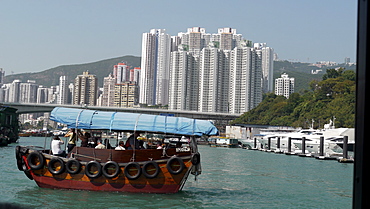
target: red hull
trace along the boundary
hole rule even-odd
[[[42,188],[60,189],[83,190],[97,191],[120,192],[143,193],[176,193],[180,190],[180,185],[143,185],[125,184],[127,185],[117,183],[117,184],[113,183],[109,184],[105,183],[103,184],[99,183],[89,182],[70,180],[63,179],[62,181],[56,179],[52,177],[41,176],[33,175],[33,177],[38,186]]]

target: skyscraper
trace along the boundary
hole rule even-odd
[[[280,78],[275,79],[275,94],[278,95],[282,95],[286,97],[287,98],[289,98],[289,95],[293,93],[294,93],[294,78],[289,78],[288,75],[289,74],[283,73]]]
[[[112,76],[110,73],[108,77],[104,77],[103,87],[102,100],[102,106],[114,106],[115,88],[115,86],[117,79]]]
[[[180,51],[171,52],[171,65],[169,101],[169,109],[178,110],[198,110],[198,98],[199,74],[193,54],[180,49]]]
[[[9,99],[8,100],[8,102],[12,102],[16,103],[19,102],[20,94],[20,85],[21,81],[19,80],[15,80],[10,84],[8,89],[9,89],[6,93],[5,98]]]
[[[165,29],[153,29],[148,33],[144,33],[142,40],[142,56],[141,65],[140,88],[140,97],[139,102],[144,104],[153,105],[158,104],[167,105],[168,103],[169,69],[170,61],[171,43],[171,39],[170,35],[166,33]]]
[[[19,88],[19,102],[22,103],[36,103],[37,93],[38,86],[34,80],[27,80],[27,82],[25,83],[20,83]]]
[[[138,87],[136,83],[134,82],[129,81],[127,82],[126,82],[118,84],[115,85],[114,104],[115,107],[134,107],[138,102]]]
[[[116,79],[116,83],[123,83],[129,80],[129,67],[124,63],[118,63],[118,64],[114,66],[113,74]]]
[[[68,97],[69,91],[67,81],[67,77],[65,76],[60,76],[59,83],[59,90],[57,98],[57,104],[68,104]]]
[[[270,47],[268,47],[266,43],[254,43],[254,48],[261,51],[261,56],[262,64],[261,62],[262,72],[262,87],[263,93],[272,92],[273,90],[273,78],[274,50]]]
[[[95,106],[96,104],[97,97],[98,83],[96,76],[91,74],[90,75],[88,71],[87,72],[83,72],[83,75],[78,75],[75,79],[74,85],[73,104],[76,105],[86,105]]]

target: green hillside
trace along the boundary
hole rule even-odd
[[[83,71],[88,71],[92,74],[96,75],[98,79],[99,87],[102,87],[103,83],[103,78],[107,76],[113,72],[113,66],[120,62],[124,62],[129,65],[133,67],[139,67],[141,63],[141,58],[133,56],[125,56],[121,57],[113,58],[90,63],[73,65],[66,65],[60,66],[46,70],[41,72],[33,73],[25,73],[19,74],[9,75],[5,77],[5,83],[11,83],[14,79],[19,79],[24,82],[28,80],[35,80],[37,84],[43,85],[47,87],[54,85],[59,85],[59,77],[65,75],[68,77],[69,82],[73,82],[77,75],[81,75]]]
[[[268,125],[291,126],[308,128],[314,119],[314,128],[322,128],[324,124],[334,117],[336,118],[335,123],[337,127],[354,127],[355,117],[355,80],[356,76],[354,71],[341,68],[337,70],[333,69],[328,69],[322,77],[321,81],[315,81],[310,82],[310,87],[311,91],[306,91],[304,94],[294,93],[287,99],[283,96],[277,96],[273,94],[265,94],[262,102],[255,108],[246,113],[230,123],[235,124],[253,124]]]

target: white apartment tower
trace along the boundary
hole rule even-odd
[[[262,96],[261,77],[262,73],[261,64],[261,57],[260,52],[253,49],[249,47],[244,47],[240,48],[238,47],[231,51],[230,60],[230,76],[229,81],[230,85],[229,92],[229,113],[243,113],[248,111],[252,109],[258,105],[262,100]]]
[[[12,102],[17,103],[19,102],[20,94],[20,85],[21,81],[19,80],[15,80],[9,85],[9,89],[6,93],[5,98],[9,99],[8,100],[8,102]]]
[[[102,100],[102,106],[110,106],[110,107],[114,106],[115,91],[115,87],[116,81],[117,79],[112,76],[110,73],[108,77],[104,77],[103,87]]]
[[[198,110],[198,96],[199,92],[198,88],[199,84],[199,71],[197,67],[197,63],[192,53],[187,52],[181,49],[179,51],[171,52],[171,68],[169,92],[169,109],[176,110]]]
[[[198,110],[202,112],[228,112],[228,105],[229,83],[229,62],[228,57],[229,52],[225,50],[220,50],[216,48],[207,47],[202,49],[199,60],[199,99]]]
[[[116,79],[116,81],[118,84],[123,83],[129,80],[129,67],[124,63],[118,63],[118,64],[114,66],[113,74]]]
[[[288,75],[289,74],[283,73],[280,78],[275,79],[275,94],[278,95],[282,95],[286,97],[287,98],[289,98],[289,95],[293,93],[294,93],[294,78],[289,78]]]
[[[140,94],[139,103],[151,105],[159,104],[166,105],[168,104],[169,78],[170,68],[169,70],[170,62],[171,43],[171,38],[169,34],[168,35],[164,29],[153,29],[148,33],[143,33],[142,42],[142,57],[141,64],[140,87]]]
[[[59,90],[57,97],[57,104],[68,104],[68,100],[69,90],[67,82],[67,77],[65,76],[60,76],[59,83],[59,87],[58,92]]]
[[[273,72],[274,50],[270,47],[268,47],[266,43],[254,43],[254,48],[261,51],[261,57],[262,61],[261,65],[262,69],[262,83],[263,93],[273,92]]]
[[[27,82],[25,83],[20,83],[19,88],[19,93],[20,91],[19,98],[19,102],[22,103],[36,103],[37,93],[38,86],[34,80],[27,80]]]

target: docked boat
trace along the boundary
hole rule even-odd
[[[24,172],[28,178],[35,181],[38,186],[45,188],[102,191],[131,192],[142,193],[176,193],[182,189],[190,173],[196,176],[201,174],[200,154],[197,148],[196,138],[205,135],[218,135],[218,129],[209,121],[167,116],[117,112],[108,112],[80,109],[56,107],[51,113],[50,119],[66,125],[70,128],[89,130],[104,130],[120,132],[124,131],[166,134],[184,136],[188,138],[186,142],[188,146],[183,145],[175,147],[163,147],[163,149],[138,149],[128,150],[98,149],[86,147],[76,147],[65,157],[54,156],[51,151],[41,147],[16,146],[16,157],[18,169]]]
[[[210,146],[213,147],[220,147],[233,148],[237,148],[239,147],[239,143],[238,139],[233,139],[226,137],[221,137],[217,138],[212,139],[213,143],[210,143]]]
[[[19,134],[18,136],[19,129],[18,114],[16,113],[17,109],[11,107],[5,106],[0,106],[0,146],[6,146],[11,143],[17,142],[18,138],[19,140]]]

